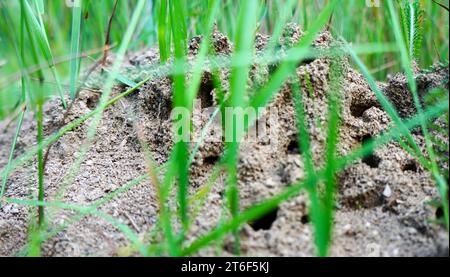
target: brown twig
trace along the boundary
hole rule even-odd
[[[433,46],[438,58],[438,60],[441,60],[441,57],[436,45],[435,41],[433,39],[432,43],[433,41]]]
[[[447,10],[448,13],[449,11],[449,7],[445,6],[445,5],[434,0],[432,0],[434,3],[440,6],[446,10]]]
[[[329,20],[327,24],[326,31],[330,31],[331,25],[332,27],[332,21],[334,12],[334,10],[330,16]]]
[[[21,78],[32,74],[38,71],[49,67],[47,63],[43,63],[38,65],[30,67],[22,72],[8,76],[0,81],[0,89],[2,89],[8,85],[3,85],[3,83],[7,83],[10,84],[12,80],[13,81],[19,80]],[[91,55],[96,54],[102,52],[104,47],[100,47],[102,48],[93,49],[79,54],[74,57],[71,55],[64,56],[57,58],[55,58],[53,65],[58,65],[69,61],[75,58],[86,58],[90,56]],[[114,44],[109,47],[109,49],[112,49],[117,46]]]
[[[112,21],[116,11],[117,5],[119,0],[116,0],[115,4],[114,5],[112,13],[109,20],[108,25],[105,42],[104,47],[102,63],[102,65],[105,65],[108,54],[110,42],[110,36],[112,25]]]

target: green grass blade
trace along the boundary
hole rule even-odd
[[[169,17],[168,13],[168,9],[169,1],[167,0],[162,0],[157,3],[159,3],[158,26],[158,38],[160,54],[160,60],[163,65],[168,59],[170,55],[171,35],[171,29]]]
[[[69,86],[70,93],[71,100],[75,99],[77,87],[77,83],[80,63],[78,56],[80,52],[80,41],[82,9],[82,5],[80,1],[80,5],[75,5],[72,9],[71,45],[70,76],[70,88]]]
[[[254,33],[256,26],[258,3],[256,0],[248,0],[243,3],[239,13],[235,43],[235,52],[232,60],[236,62],[240,61],[244,64],[241,66],[235,66],[231,69],[230,86],[230,96],[227,102],[227,106],[231,108],[246,108],[245,98],[247,90],[247,82],[250,69],[249,65],[252,59],[252,52],[254,41],[254,37],[250,35]],[[242,134],[238,134],[236,124],[246,124],[242,122],[235,122],[233,117],[224,119],[232,122],[233,136],[232,141],[226,143],[226,166],[228,174],[226,198],[232,218],[236,218],[240,212],[239,195],[239,191],[237,185],[237,168],[239,152],[239,146]],[[234,247],[235,254],[240,254],[239,228],[233,230],[235,242]]]
[[[174,102],[173,104],[175,108],[189,108],[187,101],[188,97],[185,90],[185,85],[186,77],[184,73],[185,67],[185,59],[187,48],[187,34],[185,22],[185,1],[169,1],[170,14],[170,19],[174,44],[174,50],[175,56],[174,67],[177,68],[177,73],[173,75],[174,91]],[[188,209],[188,200],[189,174],[188,162],[189,156],[187,142],[180,138],[174,147],[175,158],[170,166],[175,167],[178,180],[178,193],[179,215],[182,225],[179,242],[182,243],[189,223]],[[182,134],[189,130],[180,130]],[[178,248],[176,253],[170,253],[173,255],[178,253]]]
[[[316,242],[319,256],[327,256],[332,236],[333,215],[334,205],[334,193],[336,185],[335,176],[337,169],[336,162],[337,148],[341,115],[340,112],[340,107],[342,84],[342,77],[344,70],[342,67],[343,63],[338,59],[334,58],[330,70],[330,88],[328,94],[328,118],[326,152],[325,183],[325,192],[322,200],[321,205],[316,223]]]

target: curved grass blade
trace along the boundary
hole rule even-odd
[[[173,66],[178,69],[176,74],[172,75],[174,88],[173,97],[174,101],[173,104],[174,108],[184,108],[189,109],[188,97],[185,88],[185,83],[186,79],[185,72],[185,60],[187,49],[187,35],[185,19],[185,1],[169,1],[169,16],[171,27],[171,32],[173,37],[175,58]],[[169,166],[173,168],[177,178],[178,188],[177,193],[179,209],[178,210],[178,215],[181,221],[182,227],[179,236],[179,243],[183,241],[189,223],[188,208],[188,200],[187,200],[189,181],[188,154],[188,148],[186,140],[180,139],[175,144],[173,152],[174,158]],[[177,245],[177,251],[169,254],[177,256],[179,252],[179,245]],[[190,130],[180,130],[180,135]]]

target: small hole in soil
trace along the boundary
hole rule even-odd
[[[212,164],[212,165],[216,164],[219,160],[220,159],[219,156],[206,156],[208,157],[204,158],[203,162],[206,164]]]
[[[435,215],[437,220],[438,219],[442,219],[444,215],[444,213],[442,207],[438,207],[436,210]]]
[[[255,231],[262,230],[269,230],[271,227],[274,221],[277,219],[278,207],[276,208],[264,215],[260,218],[254,221],[249,223],[249,224]]]
[[[292,139],[289,143],[287,147],[287,153],[290,154],[301,154],[301,150],[299,146],[298,141],[297,139]]]
[[[371,141],[372,140],[372,136],[370,135],[365,135],[361,137],[360,136],[360,140],[362,144],[365,144]]]
[[[369,102],[363,103],[357,102],[356,104],[354,100],[350,106],[350,111],[352,116],[357,117],[362,117],[362,116],[366,110],[367,110],[374,106],[373,103]]]
[[[310,219],[308,215],[306,214],[301,217],[301,222],[302,224],[306,224],[310,222]]]
[[[96,96],[89,97],[86,102],[86,106],[90,109],[91,109],[91,110],[96,108],[97,106],[97,104],[99,100],[99,96],[95,95]]]
[[[372,168],[377,168],[379,165],[381,161],[381,157],[380,159],[377,155],[371,154],[362,159],[363,162],[368,165]]]
[[[380,162],[381,162],[381,158],[376,155],[372,153],[363,158],[362,161],[366,164],[370,166],[372,168],[376,168],[378,167]],[[361,141],[362,145],[363,145],[371,141],[372,139],[373,138],[369,135],[364,135],[361,139]]]
[[[315,59],[309,58],[310,59],[305,59],[301,61],[297,64],[298,67],[303,66],[310,64],[315,61]]]
[[[211,107],[215,104],[214,103],[212,92],[214,88],[214,84],[212,78],[207,77],[204,76],[199,89],[198,96],[201,102],[201,107],[202,109],[206,108]]]
[[[417,165],[415,161],[410,160],[410,161],[407,162],[403,167],[403,171],[408,171],[417,172],[418,168],[417,169]]]
[[[270,76],[271,75],[278,69],[278,65],[276,64],[271,64],[268,66],[269,72]]]

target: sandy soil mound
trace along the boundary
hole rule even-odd
[[[51,201],[59,191],[63,191],[62,201],[82,205],[89,205],[114,192],[121,192],[116,197],[100,206],[100,210],[113,216],[136,232],[146,240],[158,217],[158,201],[154,186],[146,180],[123,192],[118,191],[126,183],[146,173],[146,162],[138,138],[139,133],[149,145],[158,163],[165,162],[172,146],[170,113],[172,89],[171,79],[154,77],[139,89],[106,110],[94,143],[72,184],[61,190],[61,183],[78,154],[83,143],[90,121],[63,136],[51,148],[45,174],[46,199]],[[428,173],[394,141],[339,173],[334,238],[331,254],[337,256],[435,256],[448,255],[449,239],[444,227],[432,222],[436,217],[436,210],[428,202],[438,197],[438,192]],[[291,184],[304,178],[304,167],[298,145],[291,86],[287,82],[268,106],[267,110],[276,111],[277,121],[267,121],[267,137],[257,140],[247,140],[242,143],[239,165],[239,186],[242,209],[276,194]],[[314,256],[313,232],[308,213],[308,196],[302,194],[278,206],[276,210],[259,220],[243,226],[241,236],[243,255]],[[392,122],[382,109],[364,78],[344,58],[342,82],[342,124],[340,132],[339,154],[344,155],[357,148],[367,139],[375,137],[392,126]],[[106,221],[94,216],[84,216],[72,221],[74,212],[59,209],[53,216],[52,228],[69,220],[69,225],[46,240],[42,254],[50,256],[88,255],[122,255],[130,243],[122,233]],[[331,61],[327,57],[304,61],[296,70],[304,93],[304,103],[316,166],[323,164],[326,135],[327,99]],[[0,255],[14,255],[26,245],[30,212],[29,207],[8,203],[0,209]],[[223,175],[214,185],[197,217],[190,228],[189,241],[207,233],[223,219]],[[201,144],[191,171],[191,193],[198,191],[206,182],[223,150],[222,142],[206,142]],[[37,194],[36,160],[16,171],[8,178],[6,197],[25,198]],[[403,118],[415,113],[404,76],[399,74],[379,85],[397,107]],[[89,88],[82,90],[64,123],[68,123],[94,109],[102,92],[98,89],[102,72],[95,72],[89,80]],[[158,49],[150,49],[130,56],[123,68],[124,74],[134,81],[159,64]],[[448,86],[448,67],[429,72],[416,72],[421,94],[436,86]],[[205,72],[199,92],[203,108],[216,109],[218,101],[210,70]],[[57,100],[51,100],[45,107],[45,135],[52,134],[63,119],[63,112]],[[17,147],[16,157],[35,144],[36,125],[31,116],[25,121]],[[5,167],[15,126],[2,127],[0,135],[0,168]],[[264,83],[277,65],[254,65],[248,85],[255,87]],[[229,56],[234,47],[223,34],[215,32],[212,40],[217,55]],[[301,38],[302,32],[296,25],[288,25],[280,42],[281,50],[286,49]],[[222,247],[211,246],[201,250],[200,255],[230,255],[230,241],[226,238]],[[316,39],[313,46],[326,49],[335,42],[329,33],[323,32]],[[197,114],[192,118],[197,131],[210,119],[206,114]],[[189,43],[190,60],[197,54],[201,37],[195,37]],[[257,35],[256,54],[260,54],[269,39],[263,35]],[[229,74],[228,70],[219,70],[223,85],[227,91]],[[117,85],[112,95],[125,91],[124,85]],[[418,131],[414,136],[420,146],[425,145]],[[210,130],[208,135],[212,137],[214,130]]]

